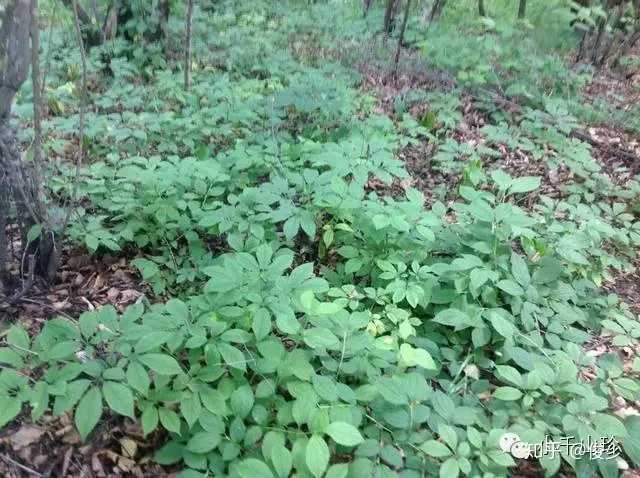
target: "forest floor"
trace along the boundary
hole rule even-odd
[[[115,476],[158,477],[171,475],[173,469],[162,468],[152,462],[152,453],[162,438],[161,432],[144,439],[140,427],[125,419],[115,419],[101,423],[89,444],[83,445],[68,413],[59,417],[42,420],[36,425],[19,419],[0,433],[0,475],[9,478],[30,476],[109,477]],[[12,322],[18,319],[28,327],[38,331],[44,321],[55,316],[77,317],[83,312],[109,303],[122,312],[127,306],[153,295],[148,286],[140,281],[138,271],[125,259],[113,253],[95,257],[76,247],[68,247],[63,252],[60,268],[52,285],[38,284],[16,304],[0,303],[0,317]],[[394,76],[375,62],[352,65],[361,74],[360,91],[375,96],[377,112],[395,118],[394,102],[407,92],[416,90],[446,92],[455,87],[455,81],[447,73],[428,68],[415,52],[404,51],[398,75]],[[436,201],[436,188],[455,190],[461,180],[461,173],[434,168],[433,158],[437,146],[427,140],[406,146],[396,154],[409,172],[409,177],[386,185],[372,178],[367,187],[380,195],[397,196],[412,187],[423,191],[427,205]],[[592,124],[585,129],[586,139],[592,146],[593,156],[615,183],[623,185],[640,171],[640,136],[608,124]],[[523,204],[533,205],[539,194],[561,197],[561,186],[572,174],[567,168],[551,170],[546,163],[533,160],[527,151],[505,147],[492,164],[516,175],[542,176],[541,188],[529,194]],[[630,109],[640,102],[640,74],[624,75],[611,71],[600,71],[584,89],[585,99],[606,99],[617,104],[620,109]],[[475,146],[485,142],[481,128],[490,122],[471,95],[463,95],[461,108],[462,116],[454,134],[456,142]],[[605,290],[619,295],[636,313],[640,313],[640,272],[619,273],[613,280],[602,284]],[[612,352],[617,353],[628,369],[639,351],[611,345],[610,336],[604,335],[588,343],[588,353],[594,356]],[[621,416],[640,415],[640,402],[630,403],[622,401],[615,412]],[[430,106],[426,102],[417,102],[409,111],[419,121]],[[524,463],[513,476],[539,476],[540,470]],[[640,476],[640,472],[628,469],[626,476]],[[518,108],[517,103],[506,107]]]

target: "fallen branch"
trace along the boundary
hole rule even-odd
[[[629,163],[629,166],[632,171],[636,169],[640,166],[640,159],[634,152],[624,149],[611,146],[601,141],[596,140],[589,134],[583,131],[577,130],[573,130],[569,136],[586,142],[597,148],[603,149],[612,155],[625,160]]]

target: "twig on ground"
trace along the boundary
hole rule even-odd
[[[35,476],[42,477],[46,476],[20,463],[8,456],[4,454],[0,454],[0,459],[1,459],[10,464],[17,467],[18,468]]]

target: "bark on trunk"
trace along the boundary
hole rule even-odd
[[[34,131],[33,154],[34,160],[37,170],[41,167],[42,155],[42,132],[41,123],[42,105],[40,81],[40,70],[39,49],[40,45],[39,28],[38,0],[31,0],[31,20],[30,25],[32,72],[33,98],[33,111]]]
[[[390,33],[392,29],[391,25],[393,20],[395,9],[396,2],[400,0],[387,0],[383,25],[384,37],[386,39]]]
[[[191,61],[192,29],[193,0],[188,0],[186,22],[185,31],[186,29],[185,42],[185,53],[184,76],[184,87],[187,92],[190,88],[191,82]]]
[[[519,4],[518,13],[518,19],[524,19],[526,15],[526,10],[527,0],[520,0]]]
[[[82,26],[84,43],[89,47],[100,45],[103,40],[103,32],[99,31],[99,28],[96,28],[91,16],[79,5],[77,5],[79,20]],[[72,10],[73,8],[73,0],[61,0],[66,7]]]
[[[405,8],[404,16],[399,36],[394,60],[394,77],[397,76],[398,65],[399,61],[400,53],[402,46],[405,32],[408,20],[410,8],[411,8],[411,0],[407,0]]]
[[[478,0],[478,13],[480,17],[484,17],[486,16],[486,12],[484,2],[484,0]]]
[[[446,0],[435,0],[435,1],[430,11],[428,19],[428,24],[429,26],[440,17],[446,3]]]
[[[22,266],[27,262],[34,266],[29,266],[30,271],[51,279],[52,263],[57,265],[57,255],[55,251],[55,240],[47,224],[46,210],[42,202],[39,176],[35,172],[32,166],[22,161],[14,129],[10,123],[11,104],[18,90],[27,77],[31,55],[30,38],[32,25],[30,12],[31,0],[13,0],[4,8],[0,31],[0,217],[0,275],[5,276],[8,256],[7,247],[6,226],[13,221],[17,227],[13,229],[20,232],[24,252]],[[26,234],[34,224],[43,224],[43,235],[27,245]],[[33,281],[32,273],[25,284]]]

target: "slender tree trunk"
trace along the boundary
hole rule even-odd
[[[0,234],[0,279],[5,278],[8,254],[7,252],[8,242],[6,235],[6,227],[9,222],[10,204],[13,199],[19,209],[19,214],[24,213],[24,209],[28,207],[26,192],[20,189],[21,170],[22,163],[17,146],[15,132],[10,123],[11,106],[16,93],[27,78],[29,67],[29,52],[30,0],[12,0],[6,5],[1,19],[0,36],[0,91],[0,217],[0,226],[3,230]],[[28,221],[28,214],[20,218]]]
[[[406,4],[405,9],[404,16],[399,36],[394,60],[394,68],[393,73],[395,78],[397,76],[398,64],[399,62],[400,52],[403,44],[404,36],[408,20],[410,8],[411,8],[411,0],[406,0]]]
[[[519,3],[518,14],[517,18],[520,19],[524,19],[526,16],[526,12],[527,0],[520,0]]]
[[[607,24],[607,18],[602,18],[599,24],[596,38],[592,48],[591,59],[592,63],[595,63],[597,58],[598,52],[600,49],[601,44],[605,29]]]
[[[430,11],[428,19],[428,26],[430,26],[433,22],[439,18],[443,10],[447,0],[435,0],[435,1]]]
[[[8,257],[8,242],[6,233],[7,223],[7,218],[9,214],[9,199],[5,185],[4,171],[0,171],[0,297],[2,297],[5,286],[7,261]]]
[[[76,5],[78,17],[81,25],[85,42],[89,47],[101,44],[102,40],[102,33],[95,25],[92,18],[80,5]],[[74,0],[61,0],[65,6],[71,9],[73,8]]]
[[[157,23],[156,27],[154,31],[150,36],[150,41],[161,41],[165,42],[165,47],[168,36],[168,23],[170,15],[170,4],[169,0],[159,0],[155,13],[157,17]]]
[[[363,3],[363,17],[366,18],[368,14],[373,3],[373,0],[364,0]]]
[[[484,17],[486,16],[486,12],[484,2],[484,0],[478,0],[478,13],[480,17]]]
[[[600,68],[607,63],[607,61],[615,43],[619,44],[624,37],[616,26],[621,20],[625,12],[626,4],[620,4],[617,8],[611,27],[613,31],[610,35],[601,52],[597,51],[594,52],[595,58],[595,65]]]
[[[169,0],[161,0],[159,5],[160,11],[160,27],[162,31],[162,37],[164,45],[165,54],[168,53],[170,45],[169,41],[170,41],[169,21],[171,12]]]
[[[33,96],[33,110],[34,132],[33,152],[34,162],[39,174],[42,158],[42,129],[41,125],[42,109],[42,105],[40,81],[41,76],[40,71],[40,65],[39,52],[40,44],[39,27],[38,0],[31,0],[31,21],[30,26],[32,74]]]
[[[118,6],[115,0],[111,2],[108,8],[104,19],[103,26],[101,32],[101,40],[103,43],[107,41],[112,40],[117,35],[118,23]]]
[[[640,39],[640,20],[638,20],[638,23],[634,31],[630,33],[620,46],[616,52],[612,56],[612,64],[614,67],[618,67],[622,58],[627,55],[630,51]]]
[[[191,57],[192,35],[192,26],[193,4],[193,0],[188,0],[186,20],[185,50],[184,79],[184,87],[187,92],[190,88],[191,82]]]
[[[391,25],[394,15],[395,5],[398,0],[387,0],[383,25],[384,38],[387,39],[391,31]]]

